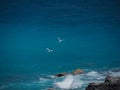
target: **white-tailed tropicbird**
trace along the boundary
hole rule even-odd
[[[48,48],[45,49],[50,53],[51,52],[53,52],[53,50]]]
[[[62,40],[59,36],[57,39],[58,39],[58,43],[59,43],[63,42],[63,38]]]

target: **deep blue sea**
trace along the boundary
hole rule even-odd
[[[91,82],[103,82],[106,76],[109,75],[120,76],[120,11],[120,2],[117,0],[1,0],[0,3],[0,90],[46,90],[49,88],[55,88],[55,90],[85,90],[85,87]],[[78,68],[83,69],[84,73],[80,75],[72,76],[71,74],[64,77],[59,78],[55,78],[54,75],[63,72],[67,72],[69,73]],[[61,42],[57,41],[59,37],[63,41]],[[48,52],[47,48],[54,51]]]

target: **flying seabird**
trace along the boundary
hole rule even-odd
[[[49,52],[47,53],[53,52],[53,50],[48,48],[45,49]]]
[[[63,38],[62,40],[59,36],[57,39],[58,39],[58,43],[59,43],[63,42]]]

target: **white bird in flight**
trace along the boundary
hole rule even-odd
[[[58,43],[64,42],[62,41],[65,40],[60,38],[60,37],[56,38],[58,39]]]
[[[48,53],[52,52],[54,51],[48,48],[45,49],[49,52]]]

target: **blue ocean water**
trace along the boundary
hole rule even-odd
[[[92,1],[86,0],[54,0],[25,0],[27,1],[21,0],[6,0],[4,1],[0,1],[0,46],[0,90],[46,90],[49,88],[54,88],[57,90],[72,90],[70,89],[77,90],[84,90],[88,83],[95,81],[99,82],[104,81],[104,78],[109,74],[119,76],[120,74],[120,16],[119,9],[120,11],[119,2],[116,0],[90,0]],[[78,68],[84,69],[84,74],[75,76],[69,75],[65,77],[59,78],[55,78],[54,75],[58,73],[65,72],[71,72]],[[55,50],[50,53],[47,52],[46,47]],[[57,38],[59,37],[64,40],[59,44]]]

